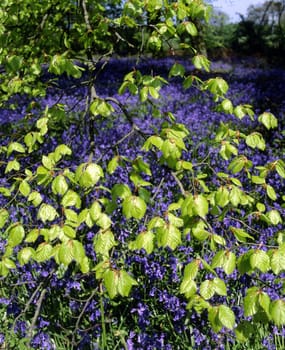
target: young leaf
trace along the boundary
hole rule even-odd
[[[79,195],[75,192],[72,190],[68,190],[63,197],[61,201],[62,206],[65,207],[69,207],[74,206],[78,209],[80,209],[81,205],[81,199]]]
[[[2,229],[5,225],[9,217],[9,211],[8,213],[7,209],[1,208],[0,211],[0,229]]]
[[[248,341],[250,337],[254,334],[255,330],[255,329],[252,324],[248,321],[242,321],[235,329],[235,333],[236,337],[239,342],[244,342]]]
[[[147,207],[145,201],[139,197],[135,196],[130,196],[126,198],[125,198],[122,205],[123,211],[124,216],[128,219],[132,217],[136,219],[141,219],[144,217]]]
[[[24,247],[18,252],[17,257],[18,260],[21,266],[22,265],[27,264],[32,257],[33,259],[33,257],[35,253],[34,249],[31,247]]]
[[[180,293],[185,295],[186,298],[190,298],[191,297],[195,294],[197,290],[197,286],[194,280],[184,277],[180,286],[180,290],[179,288]]]
[[[212,280],[206,280],[202,282],[200,286],[200,294],[203,298],[207,300],[211,298],[215,293],[215,286]]]
[[[194,196],[194,200],[193,202],[194,206],[194,210],[195,214],[203,218],[205,218],[208,213],[209,208],[207,199],[202,195],[200,194],[196,196]]]
[[[17,223],[16,222],[8,231],[8,242],[7,242],[10,247],[14,247],[18,245],[23,241],[25,234],[24,228],[21,224]]]
[[[40,263],[41,262],[45,261],[51,258],[54,254],[53,247],[49,244],[45,242],[43,242],[37,247],[34,258],[35,258],[36,261]]]
[[[115,298],[115,297],[118,293],[119,272],[120,271],[109,269],[108,269],[104,272],[103,276],[104,284],[111,299]]]
[[[157,228],[157,243],[159,247],[168,247],[172,249],[174,251],[181,242],[181,233],[177,227],[170,223],[165,223],[164,225]]]
[[[132,287],[138,285],[138,283],[125,271],[120,269],[119,274],[118,282],[117,286],[118,292],[121,296],[125,296],[125,297],[129,296]]]
[[[224,305],[220,305],[218,308],[218,316],[219,320],[223,326],[229,329],[233,329],[235,324],[235,316],[233,312],[228,306]]]
[[[280,272],[285,270],[285,258],[284,249],[280,249],[280,248],[278,249],[273,251],[271,257],[271,268],[274,273],[274,274],[278,275]]]
[[[225,259],[223,264],[222,266],[226,274],[229,275],[235,270],[236,264],[236,256],[233,252],[228,251],[225,255]]]
[[[211,325],[214,332],[219,332],[222,328],[223,325],[221,323],[219,319],[219,308],[216,306],[212,307],[210,307],[208,311],[208,319]]]
[[[262,272],[264,273],[268,271],[270,268],[270,259],[268,255],[267,255],[265,251],[257,249],[253,253],[250,257],[250,264],[252,268],[253,269],[257,268],[258,269]]]
[[[249,289],[248,289],[245,297],[244,298],[244,315],[247,316],[251,316],[257,313],[259,308],[258,297],[259,293],[259,289],[257,287],[253,287]]]
[[[284,300],[280,299],[279,300],[275,300],[271,302],[270,307],[270,314],[274,323],[278,326],[282,326],[285,325],[285,304]]]
[[[101,231],[94,236],[93,244],[96,254],[101,255],[105,258],[109,257],[109,251],[117,244],[115,240],[113,233],[109,230],[105,231]]]
[[[55,177],[52,183],[52,190],[54,194],[64,195],[68,189],[68,185],[64,176],[63,175],[59,175]]]
[[[221,279],[217,277],[213,279],[213,284],[215,292],[216,293],[219,295],[224,296],[228,295],[227,294],[227,289],[224,281]]]
[[[140,233],[139,233],[135,240],[129,243],[129,249],[134,250],[138,250],[143,249],[148,253],[146,254],[151,254],[154,248],[154,240],[155,236],[153,232],[151,231],[144,231]]]
[[[55,218],[59,216],[55,208],[48,204],[42,204],[39,209],[38,214],[38,218],[44,223],[46,223],[46,221],[51,221],[55,220]]]
[[[258,121],[262,123],[267,129],[271,129],[277,127],[278,122],[276,118],[272,113],[268,112],[264,112],[258,117]]]

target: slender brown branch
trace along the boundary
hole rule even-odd
[[[89,303],[96,293],[98,291],[96,290],[97,289],[93,290],[91,294],[86,301],[78,317],[76,322],[74,331],[73,332],[71,344],[76,344],[75,337],[77,333],[78,328],[79,330],[79,325],[84,314],[89,304]]]
[[[184,197],[187,197],[187,193],[188,194],[186,190],[184,188],[182,183],[177,176],[175,172],[171,171],[171,174],[174,179],[176,182],[180,190],[180,191]]]
[[[45,289],[42,290],[39,298],[36,304],[37,305],[36,308],[31,324],[28,330],[28,338],[30,339],[30,343],[31,342],[33,334],[33,331],[35,327],[36,323],[40,313],[41,308],[45,295],[47,291],[46,287]]]
[[[85,0],[81,0],[82,9],[83,9],[84,20],[88,31],[92,32],[92,28],[90,24],[89,16],[86,4],[86,1]]]

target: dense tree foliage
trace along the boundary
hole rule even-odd
[[[0,120],[0,259],[1,316],[0,343],[11,349],[122,349],[181,349],[214,347],[240,349],[258,344],[254,327],[259,327],[269,336],[273,328],[279,336],[285,323],[285,306],[283,291],[285,238],[283,229],[285,164],[272,145],[282,148],[281,125],[270,109],[254,111],[246,96],[232,95],[227,82],[210,70],[210,62],[204,54],[203,29],[210,17],[210,7],[201,0],[168,1],[164,0],[90,1],[46,0],[33,4],[28,0],[2,0],[0,12],[1,115]],[[147,60],[147,56],[161,56],[163,51],[173,59]],[[132,58],[113,60],[117,54],[132,54]],[[190,92],[183,95],[182,88]]]

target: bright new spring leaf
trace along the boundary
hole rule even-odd
[[[147,208],[146,204],[142,198],[135,196],[132,195],[124,199],[122,206],[124,215],[127,219],[131,218],[140,219],[144,216]]]
[[[258,121],[260,122],[268,129],[276,128],[278,123],[278,121],[276,117],[273,114],[269,112],[264,112],[258,117]]]

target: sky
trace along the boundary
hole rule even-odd
[[[212,0],[212,5],[216,8],[228,14],[230,17],[231,22],[235,22],[239,21],[240,17],[237,13],[242,13],[240,14],[246,15],[247,11],[247,8],[251,5],[256,5],[261,4],[265,2],[265,0]]]

